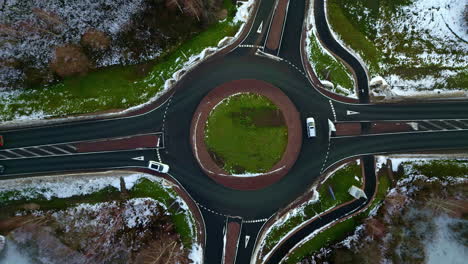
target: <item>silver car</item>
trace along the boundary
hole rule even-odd
[[[308,137],[309,138],[315,137],[316,136],[315,121],[313,117],[308,117],[306,120],[306,126]]]
[[[148,164],[148,168],[155,171],[162,173],[167,173],[169,170],[169,166],[166,164],[165,164],[158,162],[150,160]]]

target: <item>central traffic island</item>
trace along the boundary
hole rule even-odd
[[[211,178],[218,183],[230,188],[241,190],[253,190],[263,188],[279,180],[286,175],[298,157],[302,142],[302,128],[298,111],[288,97],[278,88],[264,81],[249,79],[227,82],[217,87],[207,94],[196,109],[191,126],[191,135],[190,139],[194,155],[202,170]]]

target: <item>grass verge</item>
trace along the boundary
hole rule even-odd
[[[354,93],[354,79],[350,71],[341,62],[336,59],[331,55],[323,48],[319,42],[315,33],[315,32],[311,34],[309,41],[310,41],[310,49],[309,60],[313,68],[315,73],[320,80],[325,80],[329,81],[334,84],[333,92],[347,96]]]
[[[251,93],[244,93],[237,95],[231,96],[218,105],[210,114],[205,129],[206,133],[205,142],[215,161],[228,172],[237,174],[249,172],[254,173],[265,172],[272,168],[281,158],[286,147],[288,131],[281,112],[270,100],[263,96]]]
[[[348,194],[348,190],[352,185],[361,186],[361,182],[355,179],[355,176],[362,180],[361,167],[355,163],[351,163],[338,170],[324,183],[318,188],[319,197],[319,201],[314,203],[306,204],[301,208],[299,213],[290,218],[281,225],[272,229],[265,239],[265,243],[263,251],[266,253],[270,251],[283,237],[297,226],[308,220],[316,215],[321,213],[328,209],[329,209],[353,199],[353,197]],[[332,188],[335,198],[333,198],[329,190],[329,186]]]
[[[379,180],[375,197],[368,209],[353,217],[324,230],[302,245],[295,249],[293,253],[288,258],[286,262],[291,264],[296,263],[326,246],[337,242],[345,238],[357,228],[368,215],[371,210],[385,199],[391,183],[385,168],[379,172]]]

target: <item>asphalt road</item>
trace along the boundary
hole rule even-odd
[[[285,25],[285,30],[278,55],[282,61],[255,55],[253,48],[239,47],[226,54],[213,56],[185,75],[170,92],[170,99],[155,102],[153,111],[131,117],[102,120],[71,122],[49,126],[0,131],[4,137],[6,149],[131,135],[156,132],[164,132],[165,147],[160,153],[163,162],[171,166],[171,176],[178,180],[200,206],[206,224],[207,242],[204,263],[219,263],[222,255],[222,227],[226,216],[240,216],[244,221],[268,218],[305,192],[316,180],[326,168],[348,157],[377,154],[406,152],[413,151],[468,148],[468,130],[402,133],[382,135],[365,135],[353,137],[329,138],[327,119],[341,121],[424,120],[468,119],[468,102],[409,103],[376,105],[368,104],[367,92],[360,99],[365,104],[347,104],[325,97],[312,86],[304,72],[300,51],[300,40],[306,0],[291,0]],[[302,120],[312,115],[317,120],[317,138],[304,139],[298,160],[287,176],[278,182],[261,190],[249,191],[232,190],[216,183],[202,172],[192,153],[189,141],[189,129],[193,113],[201,100],[210,90],[225,82],[249,78],[267,81],[279,88],[289,97],[301,114]],[[84,170],[146,167],[146,162],[131,159],[138,156],[144,156],[146,160],[155,159],[156,153],[151,150],[133,150],[91,154],[70,155],[59,157],[0,160],[6,169],[2,179],[33,176],[43,173]],[[260,23],[265,30],[274,10],[274,0],[261,0],[250,34],[243,40],[242,45],[263,45],[268,35],[265,31],[256,33]],[[367,78],[365,71],[356,59],[344,49],[339,47],[324,26],[318,28],[322,41],[336,54],[352,66],[358,78],[358,86],[367,91]],[[285,243],[285,248],[274,254],[275,260],[282,257],[289,247],[315,229],[327,223],[323,220],[307,227]],[[361,201],[352,206],[341,209],[324,219],[334,219],[364,205],[367,201]],[[245,264],[250,257],[254,242],[248,248],[239,248],[237,262]],[[255,238],[263,222],[256,224],[244,224],[241,232],[251,234]],[[369,160],[366,164],[366,179],[374,177]],[[316,7],[315,13],[317,24],[326,24]],[[348,110],[360,112],[354,115],[347,115]],[[374,192],[368,187],[366,182],[366,192]],[[318,6],[322,0],[314,0]]]

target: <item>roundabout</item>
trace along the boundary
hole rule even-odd
[[[298,158],[302,143],[302,129],[299,112],[291,101],[280,89],[265,81],[249,79],[231,81],[220,85],[212,90],[202,99],[193,116],[190,132],[190,141],[194,155],[203,172],[216,182],[233,189],[242,190],[254,190],[263,188],[279,180],[286,175]],[[224,131],[218,131],[216,117],[220,115],[214,109],[218,110],[230,104],[232,100],[238,102],[256,103],[258,108],[251,108],[244,106],[239,106],[236,112],[225,112],[228,122],[243,123],[246,135],[240,135],[236,138],[222,137],[215,138]],[[219,150],[214,149],[212,145],[218,146],[221,140],[221,149],[229,141],[235,141],[220,154]],[[241,163],[230,163],[225,157],[232,156]],[[275,146],[276,153],[264,153],[270,146]],[[207,126],[213,123],[208,132]],[[228,135],[230,131],[223,132]],[[253,167],[257,171],[251,171]],[[239,148],[241,143],[245,144]]]

